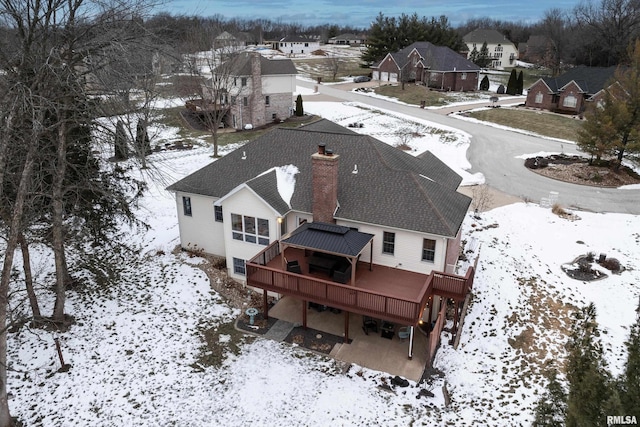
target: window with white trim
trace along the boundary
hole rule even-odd
[[[535,103],[539,104],[542,103],[543,99],[543,94],[541,92],[537,92],[535,98]]]
[[[247,86],[247,79],[246,77],[242,77],[241,80],[241,86],[243,87]]]
[[[214,205],[214,211],[215,221],[218,222],[223,222],[223,213],[222,206]]]
[[[575,108],[577,105],[577,98],[575,95],[571,94],[570,94],[564,98],[563,102],[563,106],[566,107]]]
[[[245,260],[233,257],[233,270],[235,274],[244,275],[246,275],[246,265]]]
[[[255,243],[266,246],[270,244],[269,237],[269,220],[250,216],[245,216],[231,213],[232,229],[232,238],[235,240],[244,241],[250,243]]]
[[[435,240],[423,238],[422,261],[434,262],[435,258],[436,242]]]
[[[184,196],[182,197],[183,205],[183,212],[185,216],[192,216],[192,209],[190,197]]]
[[[391,232],[385,232],[387,231],[383,232],[383,237],[382,252],[385,254],[389,254],[393,255],[394,254],[395,244],[395,233]]]

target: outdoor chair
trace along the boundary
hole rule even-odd
[[[402,327],[398,330],[397,334],[401,341],[403,341],[408,338],[410,337],[410,328],[408,327]]]
[[[371,331],[377,333],[378,331],[378,324],[377,320],[367,316],[363,316],[363,325],[362,329],[366,335],[369,335],[369,331]]]
[[[295,261],[288,261],[286,267],[287,271],[299,274],[302,274],[302,270],[297,260],[293,260]]]

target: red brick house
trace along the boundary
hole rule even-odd
[[[581,114],[585,110],[587,102],[597,101],[604,93],[604,89],[610,85],[617,67],[591,67],[581,66],[572,69],[557,77],[542,78],[537,81],[528,89],[527,98],[525,103],[526,107],[542,109],[555,112],[569,114]]]
[[[371,67],[373,79],[383,82],[416,82],[438,90],[453,91],[474,91],[478,89],[480,68],[476,65],[451,49],[443,46],[436,46],[429,42],[416,42],[397,52],[387,54],[380,62]]]

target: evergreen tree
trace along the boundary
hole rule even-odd
[[[517,93],[517,77],[516,70],[512,68],[511,73],[507,84],[506,93],[510,95],[516,95]]]
[[[474,46],[469,55],[468,59],[475,64],[478,65],[479,52],[478,51],[475,45]]]
[[[518,75],[517,80],[517,88],[516,93],[517,95],[521,95],[523,94],[524,86],[524,80],[523,71],[521,70]]]
[[[489,51],[488,49],[487,42],[485,41],[482,46],[478,55],[478,58],[476,64],[477,65],[483,68],[484,68],[488,67],[491,63],[491,59],[489,55]]]
[[[485,91],[489,90],[490,84],[488,77],[488,76],[485,75],[481,81],[480,85],[480,89],[481,91]]]
[[[139,120],[137,124],[136,131],[136,150],[138,151],[138,155],[141,157],[145,156],[151,152],[150,141],[147,130],[147,125],[143,120]]]
[[[623,410],[622,413],[640,417],[640,304],[638,307],[638,316],[635,324],[631,327],[629,339],[625,343],[627,350],[627,359],[623,374],[619,381],[621,389],[620,397]]]
[[[297,117],[301,117],[304,115],[303,104],[302,96],[299,93],[296,99],[296,105],[295,114]]]
[[[124,127],[124,123],[120,120],[118,120],[116,126],[115,134],[114,139],[114,156],[116,160],[122,160],[127,159],[128,155],[128,150],[127,135]]]
[[[566,414],[567,396],[565,390],[558,380],[557,375],[557,371],[553,370],[549,376],[549,382],[546,390],[537,403],[535,410],[535,416],[534,427],[560,427],[564,426],[564,421]]]
[[[617,414],[620,407],[616,411],[617,401],[617,393],[611,386],[610,375],[605,368],[602,346],[599,336],[599,331],[596,320],[596,308],[592,303],[575,314],[570,337],[567,345],[569,353],[567,363],[567,378],[569,382],[566,423],[567,427],[592,427],[601,426],[607,414]]]
[[[409,15],[403,14],[398,18],[393,17],[389,18],[380,13],[368,31],[367,47],[362,56],[363,64],[368,66],[383,59],[389,53],[399,51],[415,42],[426,41],[438,46],[446,46],[455,51],[461,50],[465,45],[457,31],[453,29],[445,16],[427,18],[419,18],[417,14]]]

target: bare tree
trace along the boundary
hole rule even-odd
[[[211,134],[214,149],[213,157],[219,157],[219,130],[227,124],[235,127],[244,125],[240,123],[229,123],[226,117],[232,106],[232,103],[238,105],[240,110],[249,107],[248,102],[249,97],[247,93],[249,73],[243,73],[242,69],[249,64],[248,57],[238,52],[236,48],[229,46],[213,49],[200,55],[200,62],[191,70],[193,75],[199,82],[197,98],[187,102],[187,106],[199,119],[206,130]],[[235,119],[242,121],[242,113]]]
[[[124,23],[138,25],[131,4],[121,4],[122,11],[111,5],[100,15],[101,3],[88,0],[52,0],[48,2],[25,2],[21,0],[0,0],[0,13],[15,43],[0,43],[0,215],[0,226],[6,243],[0,279],[0,427],[11,425],[7,396],[7,326],[10,281],[15,252],[19,243],[26,252],[25,232],[31,228],[46,229],[42,242],[49,244],[53,250],[56,274],[55,306],[51,318],[56,324],[66,321],[64,309],[69,271],[65,252],[73,239],[87,239],[97,244],[116,228],[120,217],[132,218],[129,204],[136,194],[127,194],[122,182],[118,181],[111,171],[101,171],[99,161],[93,153],[91,126],[97,114],[89,89],[88,77],[97,70],[120,58],[101,58],[93,63],[89,59],[99,57],[113,44],[128,43],[138,37]],[[30,269],[25,263],[25,278],[30,282]],[[32,304],[34,316],[38,315],[37,305]]]

